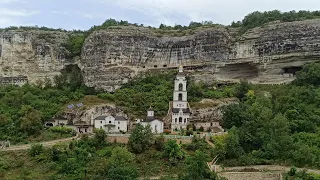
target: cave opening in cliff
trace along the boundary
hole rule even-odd
[[[296,75],[297,72],[302,70],[302,67],[300,66],[292,66],[288,67],[281,68],[283,69],[283,73],[287,74],[291,74]]]
[[[258,67],[250,63],[240,63],[238,64],[228,64],[220,68],[217,74],[218,77],[219,75],[219,78],[227,80],[234,79],[248,79],[258,77],[259,73],[259,71]]]

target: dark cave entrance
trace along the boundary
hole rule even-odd
[[[283,69],[283,73],[286,74],[291,74],[296,75],[296,71],[297,72],[302,70],[302,67],[298,66],[292,66],[290,67],[285,67],[281,69]]]

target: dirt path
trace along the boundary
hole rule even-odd
[[[49,147],[61,142],[67,142],[77,139],[78,136],[76,136],[69,138],[61,139],[50,141],[35,143],[28,144],[24,145],[12,146],[9,147],[4,149],[0,149],[0,151],[11,151],[26,150],[30,148],[32,144],[41,144],[46,147]]]

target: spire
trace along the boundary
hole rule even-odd
[[[179,67],[179,72],[183,72],[183,66],[181,64]]]

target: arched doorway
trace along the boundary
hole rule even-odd
[[[181,125],[182,121],[182,117],[179,118],[179,122]]]
[[[182,101],[183,97],[182,93],[181,92],[178,96],[178,100],[181,101]]]

